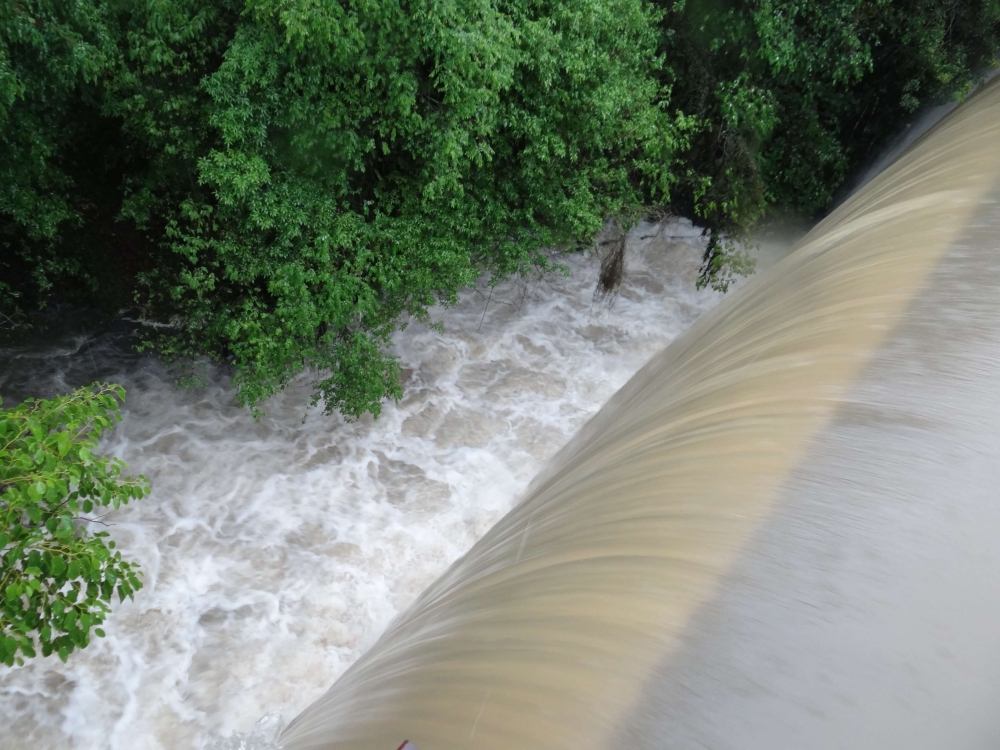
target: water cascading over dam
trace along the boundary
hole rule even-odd
[[[547,466],[520,503],[423,594],[331,689],[293,721],[280,740],[285,750],[393,750],[408,738],[422,750],[597,750],[607,748],[987,748],[1000,741],[1000,638],[1000,303],[1000,86],[991,85],[962,106],[813,230],[790,256],[725,301],[641,370]]]

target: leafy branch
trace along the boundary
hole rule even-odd
[[[109,512],[87,517],[97,507],[117,508],[148,493],[150,487],[145,477],[124,476],[125,465],[121,460],[94,455],[100,437],[121,419],[119,409],[126,393],[120,385],[97,383],[49,400],[30,399],[13,408],[0,411],[0,662],[10,666],[36,656],[36,649],[46,656],[56,652],[64,662],[72,651],[88,645],[91,632],[104,638],[103,624],[115,593],[121,602],[143,586],[138,564],[124,560],[106,531],[91,533],[89,524],[112,525],[103,520]]]

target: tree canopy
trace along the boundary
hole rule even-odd
[[[820,213],[841,183],[924,102],[963,94],[1000,48],[1000,0],[448,0],[12,0],[0,10],[0,313],[15,321],[54,297],[85,299],[113,310],[133,303],[167,327],[149,343],[166,357],[209,356],[231,364],[241,403],[254,408],[305,370],[316,373],[315,399],[350,418],[379,411],[383,399],[399,396],[397,364],[386,351],[390,335],[409,319],[424,320],[433,303],[447,303],[484,272],[497,279],[546,262],[545,247],[583,248],[609,216],[626,224],[657,206],[692,217],[712,233],[702,280],[724,286],[731,274],[745,270],[721,238],[741,238],[772,208]]]

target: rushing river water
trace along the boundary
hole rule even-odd
[[[436,311],[445,333],[416,324],[395,337],[404,369],[405,395],[398,405],[388,405],[379,419],[350,424],[308,408],[309,382],[297,383],[266,404],[266,416],[258,423],[237,406],[223,376],[211,373],[208,388],[190,391],[173,388],[169,374],[151,358],[135,355],[121,330],[70,330],[44,346],[0,350],[0,391],[6,400],[52,394],[98,379],[124,383],[129,392],[123,421],[104,447],[152,480],[153,494],[110,518],[123,553],[142,564],[146,584],[135,600],[118,607],[105,627],[109,635],[68,660],[38,659],[24,668],[0,671],[0,748],[197,749],[209,735],[246,731],[267,711],[293,717],[331,684],[420,592],[509,510],[537,471],[647,360],[720,300],[719,293],[694,290],[702,246],[690,224],[678,223],[661,234],[644,224],[631,235],[626,282],[613,309],[592,303],[597,259],[578,255],[565,259],[571,274],[523,287],[498,288],[491,296],[469,291],[456,308]]]

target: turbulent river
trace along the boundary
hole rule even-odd
[[[74,330],[65,326],[43,346],[0,350],[0,390],[7,404],[29,395],[48,395],[99,379],[120,382],[129,389],[123,422],[103,447],[152,480],[153,493],[138,504],[109,517],[121,549],[145,570],[145,587],[133,601],[117,607],[105,628],[109,634],[63,664],[54,658],[36,660],[24,668],[0,671],[0,748],[108,748],[115,750],[198,748],[211,736],[247,730],[267,711],[292,717],[322,693],[417,595],[510,509],[538,470],[645,362],[722,298],[717,292],[694,289],[702,242],[689,224],[675,223],[662,232],[643,224],[630,237],[626,282],[613,308],[592,302],[597,258],[577,255],[564,259],[570,273],[543,281],[467,292],[455,308],[434,311],[445,333],[413,324],[394,339],[404,370],[405,396],[377,419],[350,424],[308,408],[309,384],[303,380],[266,404],[266,416],[258,423],[237,406],[222,374],[210,372],[207,388],[180,391],[157,361],[132,353],[129,336],[119,328]]]

